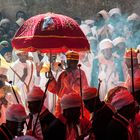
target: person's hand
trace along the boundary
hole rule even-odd
[[[44,63],[36,63],[36,66],[37,76],[40,76],[40,72],[42,68],[43,64]]]
[[[40,73],[41,69],[42,69],[43,63],[36,63],[36,71]]]
[[[52,80],[54,79],[53,73],[52,75],[52,71],[48,71],[50,72],[45,73],[46,78],[50,78],[48,79]]]

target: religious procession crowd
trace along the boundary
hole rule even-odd
[[[139,111],[140,99],[140,38],[140,17],[135,12],[130,15],[123,14],[119,8],[114,8],[109,11],[102,10],[96,14],[94,20],[85,20],[83,21],[77,17],[75,19],[87,38],[90,44],[90,52],[76,52],[71,50],[65,53],[55,54],[45,54],[37,52],[29,52],[29,53],[17,50],[13,50],[10,41],[13,37],[16,30],[23,24],[26,19],[25,13],[21,11],[17,12],[16,19],[16,23],[11,24],[9,19],[1,18],[0,25],[0,55],[1,53],[0,69],[0,140],[57,140],[55,139],[64,140],[140,140],[140,115]]]

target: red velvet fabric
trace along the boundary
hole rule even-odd
[[[24,23],[19,29],[15,35],[15,36],[12,41],[12,44],[13,48],[29,52],[38,51],[45,53],[50,52],[54,53],[65,52],[69,50],[80,51],[88,51],[90,47],[87,39],[82,31],[76,21],[69,17],[63,15],[51,13],[47,13],[45,14],[41,14],[30,18],[26,21]],[[46,28],[43,26],[46,25]]]

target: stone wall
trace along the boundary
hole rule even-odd
[[[140,1],[138,0],[0,0],[0,9],[2,13],[9,17],[13,20],[15,19],[15,15],[18,10],[22,10],[26,12],[29,16],[50,11],[67,15],[72,17],[76,17],[77,16],[83,19],[93,18],[95,14],[96,13],[102,9],[108,10],[112,8],[117,7],[121,8],[124,13],[128,13],[129,14],[133,12],[140,14],[139,8],[140,6]]]

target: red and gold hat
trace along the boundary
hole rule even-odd
[[[131,59],[131,49],[127,49],[125,52],[124,57],[125,58]],[[137,59],[138,50],[136,49],[132,49],[132,53],[133,59]]]
[[[66,54],[67,61],[68,60],[79,60],[79,54],[77,52],[73,51],[68,51]]]

